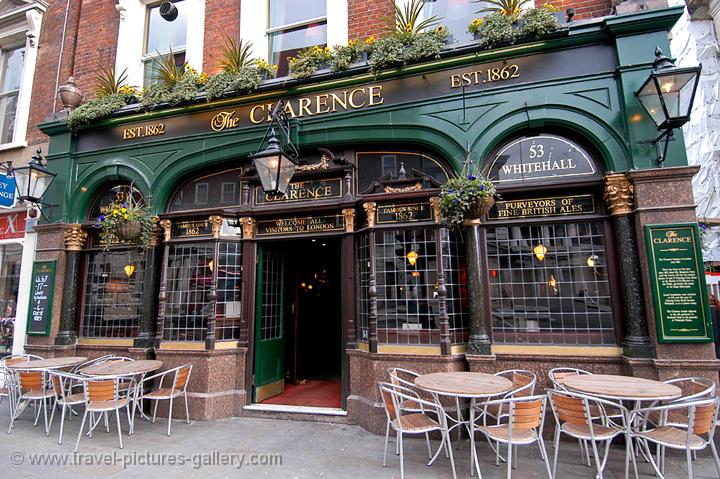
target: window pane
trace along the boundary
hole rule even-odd
[[[2,92],[6,92],[19,89],[21,81],[25,49],[22,47],[11,50],[5,50],[3,53],[3,60],[2,69],[3,73]]]
[[[217,275],[217,301],[216,310],[217,314],[216,325],[216,338],[219,340],[240,339],[241,308],[242,286],[242,243],[219,243],[219,261]]]
[[[158,81],[157,76],[157,61],[151,58],[144,61],[144,75],[143,79],[144,85],[148,85],[154,82]],[[179,68],[183,66],[185,62],[186,55],[184,51],[177,53],[176,54],[174,49],[175,65]]]
[[[315,18],[326,16],[326,0],[270,0],[269,5],[269,27],[274,28]]]
[[[358,168],[357,178],[358,192],[363,193],[371,192],[375,181],[389,173],[394,180],[399,176],[401,164],[409,177],[413,169],[424,173],[441,183],[447,182],[448,176],[438,162],[425,155],[413,153],[403,153],[391,154],[358,152],[356,156]]]
[[[222,206],[230,204],[238,205],[240,201],[240,179],[241,169],[234,169],[195,179],[185,184],[175,195],[170,202],[170,206],[169,211],[181,211]]]
[[[0,246],[0,318],[14,318],[16,311],[17,296],[19,287],[20,268],[22,252],[22,245],[18,244],[9,244],[4,246]]]
[[[322,47],[326,46],[327,40],[327,24],[323,22],[280,32],[273,33],[269,35],[269,47],[271,63],[278,66],[278,76],[286,76],[288,73],[288,63],[287,58],[296,56],[301,49],[308,47],[317,45]]]
[[[493,342],[500,343],[615,345],[615,335],[604,243],[602,222],[557,224],[490,228],[487,235],[490,288],[493,324]]]
[[[13,140],[17,107],[18,93],[16,92],[0,98],[0,120],[1,124],[0,135],[0,143],[8,143]]]
[[[150,8],[149,12],[146,49],[146,54],[151,54],[157,52],[167,52],[171,49],[175,51],[185,48],[186,44],[187,28],[187,2],[178,1],[174,3],[178,10],[178,17],[170,23],[160,16],[159,6]]]
[[[133,338],[138,335],[140,320],[143,313],[143,289],[144,259],[138,259],[135,252],[125,251],[94,252],[88,253],[88,258],[84,299],[82,336],[87,337],[118,338]]]
[[[450,34],[455,42],[464,42],[472,39],[472,34],[467,32],[467,28],[474,18],[481,16],[477,12],[486,6],[474,0],[436,0],[425,4],[425,17],[436,16],[439,22],[446,26]]]

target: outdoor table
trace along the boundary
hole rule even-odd
[[[138,405],[139,389],[146,374],[161,368],[164,362],[157,360],[118,361],[110,360],[106,362],[89,366],[81,370],[81,373],[90,376],[139,376],[139,380],[135,389],[133,403],[133,418]],[[149,419],[144,413],[140,407],[141,418]],[[134,420],[129,433],[131,436],[134,432]]]
[[[51,358],[38,360],[26,361],[5,365],[9,369],[29,370],[52,369],[60,369],[74,366],[82,363],[86,361],[87,357],[59,357],[57,358]]]
[[[645,401],[670,400],[678,398],[682,395],[681,389],[674,385],[642,378],[614,375],[571,375],[558,380],[567,388],[578,392],[605,398],[638,402]]]
[[[477,400],[493,397],[509,392],[513,387],[513,383],[506,378],[485,373],[473,372],[439,372],[420,376],[415,379],[415,384],[421,389],[431,393],[437,399],[438,395],[453,397],[459,402],[459,398],[470,399],[470,411],[468,421],[464,421],[458,408],[458,416],[455,424],[448,431],[448,436],[451,429],[465,425],[469,433],[471,445],[471,466],[470,476],[474,475],[475,469],[477,469],[478,477],[482,477],[479,468],[479,464],[475,447],[474,427],[475,417],[475,404]],[[430,466],[442,448],[442,444],[434,458],[429,462]]]

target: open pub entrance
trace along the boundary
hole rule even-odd
[[[341,379],[342,361],[341,268],[339,238],[317,238],[263,243],[259,243],[256,310],[254,403],[297,406],[340,408],[342,403]]]

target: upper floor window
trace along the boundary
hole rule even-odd
[[[288,57],[296,56],[298,52],[304,48],[317,45],[323,47],[327,45],[327,13],[326,0],[270,0],[268,31],[270,62],[278,67],[278,76],[288,75]]]
[[[22,75],[25,53],[25,47],[22,46],[14,48],[8,49],[3,49],[1,53],[1,62],[2,70],[0,73],[1,88],[0,95],[0,143],[9,143],[13,141],[18,107],[18,101],[21,84]]]
[[[426,18],[434,16],[447,28],[451,36],[452,41],[462,43],[472,40],[473,35],[467,32],[467,28],[473,19],[480,16],[477,12],[488,5],[476,0],[434,0],[425,2],[425,7],[423,13]]]
[[[165,20],[160,14],[160,5],[148,7],[145,37],[146,41],[143,59],[144,67],[144,85],[151,83],[154,79],[153,60],[159,56],[172,52],[177,66],[182,66],[186,59],[187,35],[187,23],[188,13],[187,2],[180,0],[173,3],[178,11],[177,18],[171,21]]]

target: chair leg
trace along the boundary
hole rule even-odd
[[[61,405],[62,409],[60,421],[60,427],[58,445],[61,445],[63,436],[64,424],[65,412],[66,408],[65,404]]]
[[[154,406],[153,413],[152,422],[155,423],[155,420],[158,406],[159,402],[159,401],[156,400]]]
[[[49,428],[47,410],[47,398],[43,398],[42,401],[42,406],[44,418],[46,436],[49,436]]]
[[[453,475],[453,479],[457,479],[454,460],[452,450],[450,439],[450,435],[448,431],[443,432],[443,440],[446,445],[446,451],[449,451],[449,457],[451,465]],[[483,479],[480,475],[479,468],[478,469],[478,479]]]
[[[173,399],[171,395],[170,400],[168,414],[168,423],[167,436],[170,437],[171,431],[171,425],[173,410]]]
[[[597,445],[595,440],[591,441],[592,445],[593,453],[596,465],[598,471],[598,475],[599,479],[603,479],[601,460],[598,452]]]
[[[404,479],[404,459],[403,446],[402,435],[401,431],[397,431],[398,442],[399,446],[400,463],[401,475],[401,479]]]
[[[104,418],[104,422],[106,430],[106,434],[110,432],[109,424],[108,413],[106,412],[103,413]]]
[[[506,472],[507,479],[511,479],[512,475],[513,455],[512,443],[509,440],[508,443],[507,465],[507,474]]]
[[[84,412],[83,417],[81,421],[81,425],[78,434],[75,447],[74,452],[78,451],[79,444],[82,434],[83,436],[83,431],[88,412],[87,409]]]
[[[692,456],[692,452],[690,449],[686,449],[686,453],[688,472],[688,479],[693,479],[693,475]]]
[[[428,453],[429,459],[432,459],[432,453],[429,438],[429,433],[426,432],[425,435]]]
[[[553,462],[552,473],[551,477],[555,479],[558,454],[559,444],[559,440],[560,432],[558,427],[556,427],[554,435],[554,440],[553,444],[554,452],[554,457]]]
[[[655,471],[655,472],[657,476],[662,478],[663,476],[656,463],[652,456],[652,454],[650,450],[649,445],[647,441],[641,441],[641,443],[644,447],[646,451],[648,459],[652,466]]]
[[[387,452],[389,436],[390,428],[390,421],[388,420],[386,424],[386,429],[385,442],[383,459],[382,464],[383,467],[386,467],[387,459]]]
[[[190,424],[189,413],[188,402],[187,393],[185,390],[184,395],[185,406],[186,416],[186,423],[189,424]]]
[[[541,453],[543,459],[545,464],[549,479],[553,479],[553,474],[550,468],[549,460],[547,454],[544,442],[540,431],[539,434],[538,443]]]
[[[115,410],[116,414],[116,422],[118,430],[118,436],[120,445],[120,449],[123,449],[122,436],[121,428],[121,424],[119,416],[120,414],[120,408],[119,408]]]
[[[54,418],[55,411],[56,409],[57,403],[56,401],[53,405],[53,406],[51,409],[51,413],[49,421],[49,425],[48,429],[50,430],[52,426]]]

